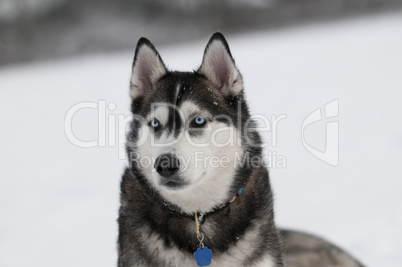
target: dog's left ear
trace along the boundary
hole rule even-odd
[[[206,76],[225,96],[236,95],[240,94],[243,89],[242,77],[236,66],[228,45],[224,37],[221,33],[217,32],[210,39],[206,47],[203,58],[202,64],[198,70],[198,72]]]
[[[142,38],[138,41],[136,49],[132,68],[132,72],[130,94],[133,100],[134,99],[139,96],[145,95],[151,93],[155,89],[154,86],[157,81],[164,75],[168,72],[159,54],[153,45],[147,38]]]

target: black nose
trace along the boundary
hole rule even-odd
[[[179,159],[173,155],[171,154],[163,154],[157,158],[155,162],[154,167],[159,174],[164,177],[169,177],[175,174],[179,171],[180,164],[179,163]]]

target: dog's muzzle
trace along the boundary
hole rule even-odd
[[[171,188],[177,188],[182,186],[186,184],[185,183],[184,180],[180,177],[179,173],[180,167],[180,161],[178,158],[171,154],[163,154],[157,158],[155,162],[154,167],[158,173],[161,177],[160,182],[161,184]]]

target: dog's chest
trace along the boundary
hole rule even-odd
[[[220,253],[217,251],[213,251],[212,258],[211,267],[241,266],[264,267],[275,267],[274,262],[268,252],[262,257],[257,259],[252,255],[255,255],[256,245],[260,240],[261,237],[256,226],[253,226],[244,233],[237,241],[230,244],[228,249],[225,253]],[[161,265],[164,266],[178,267],[185,266],[197,266],[196,261],[191,253],[179,249],[175,245],[169,246],[161,239],[159,235],[155,233],[151,233],[150,235],[144,236],[143,245],[147,247],[151,253],[152,257],[161,260]],[[211,235],[220,229],[216,225],[206,222],[203,226],[206,235]],[[205,242],[205,246],[208,246],[208,242]],[[195,226],[194,228],[194,235],[195,233]]]

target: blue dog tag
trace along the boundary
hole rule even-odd
[[[212,255],[212,251],[206,247],[204,245],[204,248],[199,247],[195,253],[193,254],[198,266],[209,266],[211,263]]]

